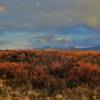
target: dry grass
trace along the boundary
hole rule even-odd
[[[11,50],[8,50],[4,51],[0,51],[0,100],[100,100],[100,52],[88,51],[82,52],[84,51],[75,51],[71,52],[67,51],[42,51],[38,50],[34,51],[30,50],[17,50],[19,51],[14,50],[10,51]]]
[[[46,92],[48,91],[43,90],[39,90],[35,89],[36,90],[30,89],[30,86],[28,84],[24,85],[24,84],[20,87],[14,87],[16,88],[12,87],[11,83],[10,85],[7,85],[7,80],[0,80],[0,100],[100,100],[100,87],[93,88],[89,88],[91,87],[85,85],[81,86],[76,87],[78,88],[74,88],[72,89],[68,88],[64,91],[63,91],[60,93],[56,93],[52,95],[50,95]]]

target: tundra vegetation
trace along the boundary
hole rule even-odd
[[[0,53],[0,100],[100,100],[100,52],[92,51],[63,51],[47,50],[49,51],[43,50],[1,50]]]

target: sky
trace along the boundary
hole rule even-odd
[[[100,44],[100,0],[0,0],[0,49],[23,49],[42,48],[64,48],[77,47],[75,48],[90,47],[99,46]]]

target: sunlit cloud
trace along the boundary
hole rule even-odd
[[[0,5],[0,13],[4,12],[6,9],[7,8],[3,5]]]
[[[87,25],[94,27],[95,27],[100,23],[100,19],[99,19],[95,16],[91,16],[93,17],[90,17],[85,20]]]

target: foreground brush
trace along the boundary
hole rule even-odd
[[[100,52],[88,51],[83,52],[81,51],[75,51],[71,52],[67,51],[57,51],[49,50],[51,51],[33,50],[16,50],[18,51],[12,50],[7,50],[3,51],[0,51],[0,100],[51,100],[100,100],[100,95],[99,97],[100,91]]]

